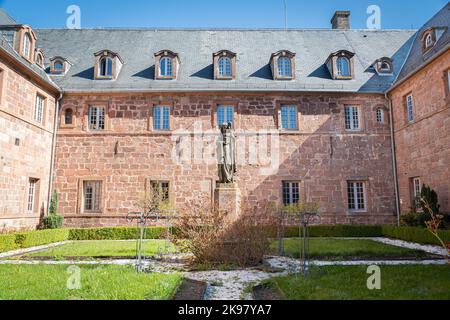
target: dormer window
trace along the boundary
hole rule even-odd
[[[295,77],[295,54],[287,50],[283,50],[273,54],[272,53],[271,62],[270,62],[274,80],[293,80]]]
[[[24,58],[33,64],[35,57],[35,50],[36,36],[34,32],[31,27],[24,25],[18,25],[16,31],[17,29],[16,35],[13,37],[17,40],[14,47],[17,53],[18,53]]]
[[[22,53],[25,58],[30,59],[31,45],[31,37],[29,33],[25,33],[23,43],[23,49]]]
[[[353,79],[354,75],[354,71],[353,62],[354,53],[344,50],[342,50],[331,54],[326,61],[326,65],[331,75],[334,80],[348,80]]]
[[[435,28],[427,28],[422,32],[421,37],[422,45],[422,49],[424,53],[431,49],[434,45],[436,42],[436,37]]]
[[[372,66],[373,66],[378,75],[392,75],[393,73],[393,61],[392,59],[387,57],[383,57],[383,58],[378,59],[374,62]]]
[[[56,75],[62,75],[66,74],[68,70],[69,70],[71,65],[69,61],[68,62],[65,58],[59,56],[50,58],[50,73]]]
[[[109,50],[103,50],[94,54],[95,58],[95,79],[100,80],[113,80],[117,79],[123,65],[123,61],[120,56],[116,53]]]
[[[162,50],[162,51],[155,53],[155,80],[167,80],[176,79],[180,62],[179,58],[177,54],[169,50]]]
[[[425,48],[427,48],[431,47],[433,43],[432,36],[433,35],[429,34],[426,36],[425,43]]]
[[[43,53],[41,49],[37,49],[35,55],[35,62],[39,67],[44,68],[44,57]]]
[[[222,50],[213,54],[214,75],[214,79],[219,80],[231,80],[235,78],[236,62],[236,54],[230,51],[226,50]]]

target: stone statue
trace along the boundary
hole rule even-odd
[[[218,182],[225,184],[234,183],[234,177],[237,171],[236,164],[236,143],[234,134],[232,130],[232,124],[228,123],[221,126],[221,130],[222,140],[220,144],[221,150],[219,147],[219,177],[220,181]]]

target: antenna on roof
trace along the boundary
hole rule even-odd
[[[287,30],[288,26],[287,10],[287,0],[283,0],[284,4],[284,9],[285,25],[285,30]]]

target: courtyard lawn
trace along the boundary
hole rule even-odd
[[[73,266],[51,265],[40,265],[0,265],[0,300],[70,300],[74,299],[93,300],[160,300],[171,299],[180,285],[182,279],[179,274],[158,274],[136,273],[134,267],[128,266],[79,266],[81,283],[80,289],[72,290],[68,289],[67,284],[74,283],[70,280],[77,275],[71,268],[77,268]]]
[[[369,276],[367,272],[367,266],[330,266],[311,269],[310,276],[305,279],[299,275],[295,275],[273,279],[269,281],[269,285],[277,285],[289,300],[415,300],[450,300],[450,265],[409,265],[407,266],[381,266],[381,290],[368,290],[366,283]]]
[[[104,258],[113,257],[126,257],[133,258],[136,254],[136,241],[126,241],[98,240],[94,241],[79,241],[73,242],[46,250],[31,253],[25,256],[28,257],[48,257],[58,259],[68,257],[79,258],[88,257],[97,258],[106,257]],[[147,240],[145,243],[145,251],[147,256],[157,255],[159,253],[165,248],[166,242],[165,240]],[[169,244],[170,248],[170,252],[175,252],[176,250],[173,244]]]
[[[429,256],[426,252],[393,246],[376,242],[371,240],[351,239],[321,238],[310,238],[310,254],[312,259],[329,260],[366,259],[413,258],[423,258]],[[284,249],[285,255],[291,256],[295,258],[299,258],[301,240],[297,238],[291,238],[289,239],[284,239]],[[277,253],[278,241],[274,241],[271,246],[272,252]]]

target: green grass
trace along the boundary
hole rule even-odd
[[[417,265],[415,266],[381,266],[381,290],[368,290],[366,283],[369,276],[366,272],[368,266],[330,266],[312,269],[309,277],[305,279],[301,276],[294,275],[270,280],[273,284],[278,285],[288,300],[408,300],[450,300],[450,265]]]
[[[311,258],[315,259],[332,260],[359,259],[368,259],[399,258],[422,258],[428,255],[422,251],[398,247],[380,243],[371,240],[322,238],[310,238],[310,250]],[[291,256],[295,258],[299,258],[301,240],[296,238],[284,239],[284,250],[286,255]],[[274,241],[271,246],[272,251],[276,254],[278,246],[278,242]]]
[[[73,274],[68,271],[69,266],[43,265],[0,265],[0,300],[69,300],[73,299],[94,300],[162,300],[171,299],[178,288],[182,279],[179,274],[156,274],[136,273],[133,267],[129,266],[80,266],[81,286],[80,290],[68,290],[67,285],[68,280]]]
[[[51,257],[57,259],[67,257],[91,257],[95,258],[102,257],[134,257],[136,253],[136,241],[122,241],[100,240],[96,240],[94,241],[78,241],[41,251],[31,253],[25,256],[32,257]],[[148,240],[145,242],[146,246],[146,255],[149,256],[158,254],[160,250],[164,250],[165,242],[164,240]],[[175,248],[171,243],[170,248],[170,252],[175,252]]]

